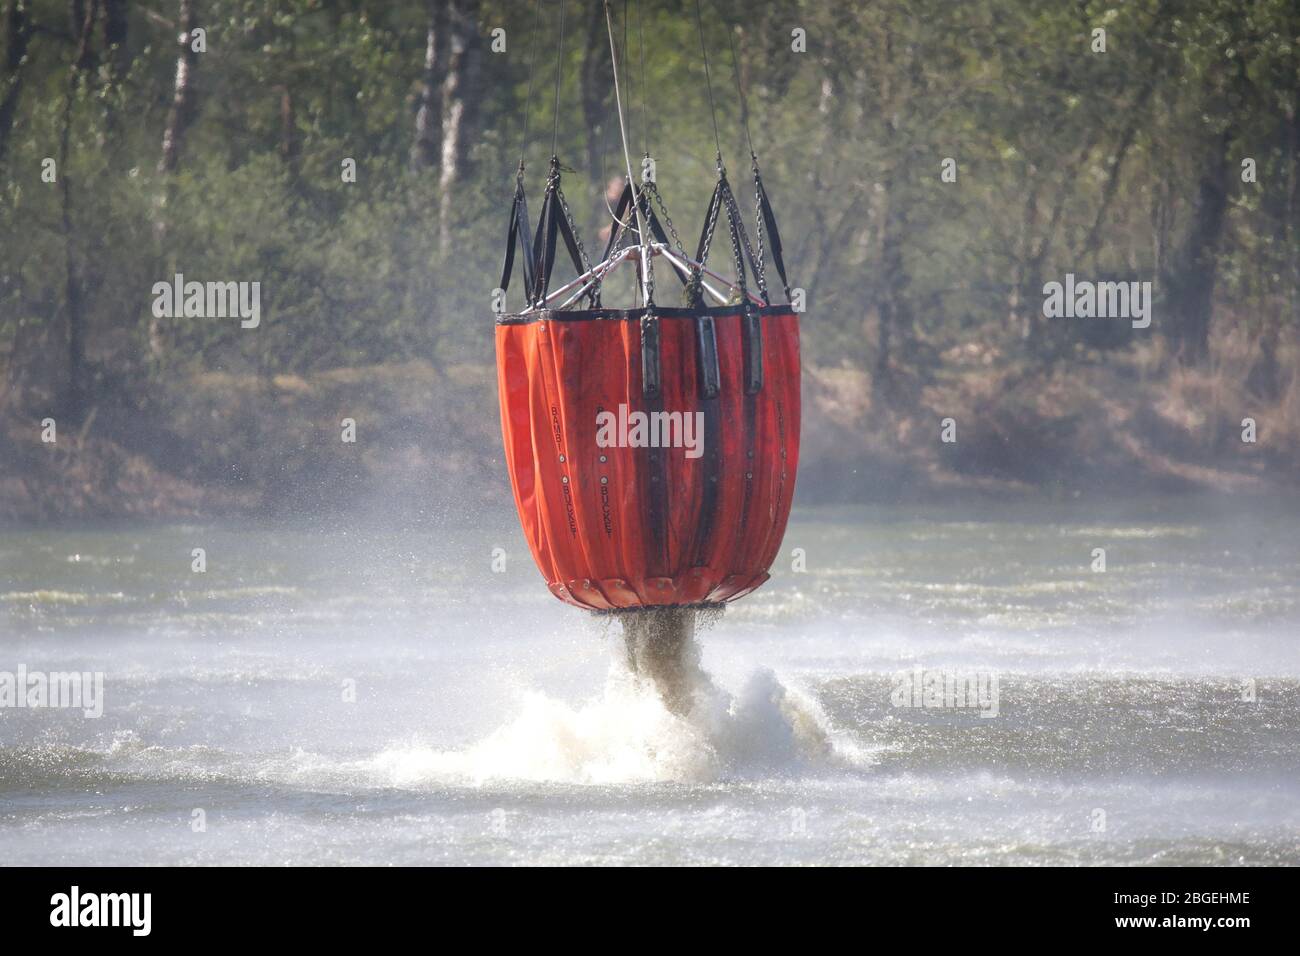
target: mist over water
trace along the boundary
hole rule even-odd
[[[99,721],[65,710],[0,709],[0,858],[13,863],[823,862],[1300,863],[1300,523],[1295,510],[1253,512],[1195,504],[1078,512],[992,507],[979,513],[872,509],[798,511],[784,545],[807,550],[807,573],[793,573],[785,557],[766,587],[692,630],[681,619],[642,629],[578,613],[549,597],[510,522],[430,531],[210,527],[7,533],[0,537],[0,668],[104,671],[106,702]],[[899,677],[916,668],[996,674],[1000,704],[996,719],[969,709],[895,707]],[[208,573],[190,573],[190,550],[207,549]],[[1089,570],[1092,548],[1107,548],[1106,574]],[[491,549],[508,551],[506,574],[491,572]]]

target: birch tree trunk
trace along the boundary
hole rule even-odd
[[[439,244],[444,253],[450,248],[454,222],[453,211],[460,183],[467,177],[472,146],[478,131],[479,105],[481,94],[481,59],[482,45],[478,29],[480,6],[479,0],[450,0],[448,13],[450,33],[448,62],[443,87],[443,113],[440,187]]]
[[[194,118],[195,108],[194,79],[199,55],[193,50],[191,37],[196,21],[193,3],[189,0],[180,0],[178,41],[179,45],[174,83],[172,103],[168,113],[158,168],[158,173],[169,174],[176,169],[185,135]]]
[[[194,85],[199,55],[193,48],[193,31],[197,23],[194,5],[190,0],[180,0],[177,41],[179,46],[177,57],[172,102],[168,112],[163,138],[161,154],[157,168],[161,181],[156,201],[154,232],[160,248],[164,248],[168,226],[167,207],[171,175],[177,168],[186,132],[193,121],[196,110]],[[164,350],[161,320],[151,315],[148,328],[150,348],[154,355],[161,355]]]
[[[438,166],[441,162],[442,132],[441,122],[443,86],[447,52],[447,5],[445,0],[429,0],[425,61],[415,122],[415,131],[409,157],[410,169],[417,170]]]

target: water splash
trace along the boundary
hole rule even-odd
[[[771,670],[759,670],[733,695],[718,687],[702,667],[693,611],[663,609],[624,617],[624,655],[611,666],[602,697],[577,706],[533,692],[525,696],[521,711],[506,725],[464,750],[441,752],[418,746],[387,749],[372,761],[370,769],[398,787],[455,779],[479,782],[508,779],[595,784],[676,781],[692,782],[862,766],[866,757],[834,733],[816,701],[781,682]]]

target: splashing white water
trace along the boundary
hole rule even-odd
[[[695,688],[695,704],[685,716],[671,712],[652,683],[619,664],[613,665],[601,698],[576,706],[535,692],[524,696],[521,710],[510,722],[467,749],[445,752],[417,746],[390,748],[373,759],[369,769],[394,787],[457,781],[478,783],[504,779],[591,784],[669,781],[702,782],[761,773],[801,772],[863,765],[865,757],[848,742],[837,739],[816,702],[781,683],[770,670],[754,673],[735,697],[706,680]]]

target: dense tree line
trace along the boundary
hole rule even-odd
[[[151,384],[212,368],[292,373],[421,357],[436,366],[476,362],[490,375],[490,300],[521,143],[531,189],[539,195],[553,135],[589,246],[603,224],[605,184],[621,170],[602,5],[584,0],[436,0],[384,3],[343,0],[4,0],[0,93],[0,354],[5,408],[20,408],[34,395],[78,419],[106,395],[146,402]],[[960,356],[1029,374],[1070,362],[1115,362],[1139,343],[1156,343],[1167,366],[1207,363],[1216,331],[1242,328],[1257,350],[1249,387],[1273,397],[1289,380],[1278,353],[1296,320],[1300,264],[1300,11],[1292,0],[1137,0],[1122,4],[1052,0],[783,0],[746,4],[710,0],[701,4],[724,154],[737,184],[748,175],[742,101],[785,235],[794,283],[808,291],[807,358],[867,371],[877,400],[903,402]],[[612,5],[623,45],[632,142],[656,156],[662,189],[683,236],[693,236],[713,182],[714,147],[693,1],[637,0]],[[1043,287],[1066,273],[1153,281],[1157,321],[1144,334],[1119,323],[1066,323],[1043,317]],[[266,321],[252,334],[235,322],[158,319],[149,290],[178,272],[197,279],[260,280]],[[562,16],[567,43],[556,69]]]

